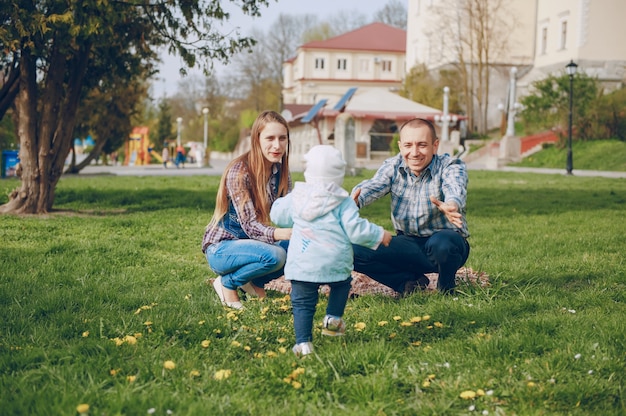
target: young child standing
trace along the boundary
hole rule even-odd
[[[345,334],[345,324],[342,318],[351,286],[351,273],[353,269],[353,254],[352,243],[375,249],[381,244],[387,246],[391,240],[391,233],[359,216],[358,208],[346,190],[341,187],[344,179],[346,163],[343,159],[339,150],[327,145],[319,145],[312,148],[304,157],[306,164],[304,174],[305,182],[296,182],[293,191],[284,197],[277,199],[272,206],[270,214],[271,220],[280,227],[293,227],[285,268],[285,278],[291,281],[291,295],[296,341],[293,351],[298,357],[313,353],[312,334],[314,316],[318,300],[320,286],[325,284],[331,287],[322,330],[322,335],[339,336]]]

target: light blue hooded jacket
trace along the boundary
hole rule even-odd
[[[376,249],[383,239],[384,229],[360,217],[358,208],[345,190],[333,182],[316,182],[312,183],[296,182],[294,189],[290,194],[276,200],[272,206],[270,214],[271,219],[278,227],[293,228],[288,250],[285,272],[285,279],[319,283],[328,283],[346,280],[353,269],[353,254],[352,243]]]

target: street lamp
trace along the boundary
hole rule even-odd
[[[181,125],[183,120],[181,116],[176,119],[177,123],[177,145],[180,146],[181,146]]]
[[[203,108],[202,112],[204,116],[204,152],[203,150],[204,156],[204,164],[208,166],[208,158],[209,160],[208,153],[208,117],[209,109],[205,107],[206,108]]]
[[[578,65],[572,60],[566,66],[566,70],[569,77],[570,82],[569,91],[569,112],[568,135],[568,141],[567,160],[566,169],[568,175],[572,175],[573,167],[572,140],[572,120],[573,98],[573,83],[574,75],[576,74]]]

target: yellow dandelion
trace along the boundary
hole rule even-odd
[[[394,339],[397,335],[396,333],[391,333],[389,336],[390,339]]]
[[[460,393],[460,398],[468,400],[474,399],[476,396],[476,392],[475,392],[472,390],[467,390]]]
[[[214,377],[215,380],[223,380],[231,376],[232,371],[227,369],[222,369],[224,370],[219,370],[215,372]]]
[[[135,345],[137,343],[137,339],[134,336],[128,335],[124,337],[124,341],[129,344],[131,345]]]
[[[426,321],[430,320],[431,316],[429,315],[424,315],[423,317],[422,315],[422,320],[425,321]]]
[[[354,328],[358,331],[363,331],[365,329],[366,325],[364,322],[359,322],[354,324]]]
[[[279,310],[283,311],[287,311],[291,308],[290,307],[289,305],[281,305],[279,308]]]
[[[424,352],[426,352],[430,351],[433,347],[431,346],[427,346],[429,345],[423,347]]]
[[[90,333],[89,331],[85,331],[82,333],[82,337],[88,337]]]
[[[206,340],[201,341],[201,344],[202,348],[208,348],[210,345],[211,342],[212,341],[204,339]]]
[[[163,363],[163,367],[168,370],[172,370],[175,369],[176,365],[173,361],[169,360],[167,360]]]
[[[528,387],[531,388],[535,387],[536,385],[537,384],[531,381],[530,380],[527,384]]]
[[[89,404],[86,404],[82,403],[84,404],[80,404],[76,407],[76,411],[81,414],[86,413],[88,412],[90,407]]]
[[[282,379],[284,380],[283,381],[288,384],[290,384],[292,380],[290,377],[286,377]]]
[[[430,374],[426,377],[430,380],[434,380],[436,377],[436,375],[434,374]],[[481,391],[480,389],[479,391]],[[484,395],[484,392],[483,393]]]
[[[117,337],[113,338],[112,340],[115,344],[117,346],[121,346],[124,342],[121,338]]]
[[[214,329],[213,332],[217,334],[221,334],[221,329]]]
[[[200,376],[200,372],[197,370],[191,370],[190,372],[190,376],[191,378],[198,377]]]
[[[109,373],[110,373],[111,376],[116,376],[118,374],[119,370],[120,369],[111,369]]]
[[[279,347],[278,350],[281,354],[285,354],[287,351],[288,350],[284,347]]]
[[[132,335],[136,338],[140,338],[144,335],[141,333],[135,333]]]
[[[402,319],[402,318],[401,316],[397,316],[397,315],[393,317],[393,318],[394,321],[398,321]]]
[[[444,324],[440,322],[435,322],[433,325],[438,328],[443,328],[444,326]]]
[[[231,344],[231,346],[236,347],[240,347],[241,345],[241,343],[237,341],[232,341]]]
[[[151,321],[145,321],[144,324],[145,326],[149,326],[153,324],[153,322]]]
[[[276,353],[272,351],[268,351],[267,353],[266,351],[266,356],[272,358],[277,356],[277,354]]]
[[[485,392],[483,389],[477,389],[476,393],[477,393],[478,396],[485,396],[486,393]]]
[[[191,298],[191,294],[186,294],[188,295],[185,295],[184,299],[186,300],[190,300]]]
[[[245,346],[242,348],[246,351],[251,351],[251,347],[246,345],[247,346]]]
[[[266,314],[268,313],[270,308],[267,306],[266,306],[262,308],[261,311],[262,314]]]
[[[297,376],[305,373],[305,368],[301,367],[299,367],[294,370],[293,370],[291,374],[293,378],[296,378]]]
[[[415,341],[413,342],[409,345],[415,346],[419,346],[421,345],[421,341]]]
[[[254,339],[258,342],[262,340],[262,338],[261,337],[257,337]]]
[[[379,323],[378,321],[378,326],[382,326],[380,327],[387,325],[388,323],[388,321],[380,321]]]
[[[429,329],[433,329],[433,326],[431,325],[429,325],[425,328]]]
[[[418,316],[416,317],[412,317],[410,320],[410,322],[414,323],[418,323],[421,322],[422,318]]]
[[[281,338],[283,337],[277,339],[278,344],[279,343],[283,343],[287,341],[287,339],[285,338]]]
[[[126,376],[128,377],[126,378],[129,383],[131,383],[135,382],[136,378],[136,376],[132,375],[128,375],[130,376]]]
[[[422,387],[426,388],[429,387],[430,387],[431,383],[429,380],[425,380],[424,382],[423,380]]]
[[[302,385],[300,382],[293,380],[295,381],[291,381],[293,382],[291,383],[294,389],[299,389],[303,386]]]
[[[405,321],[404,321],[399,324],[404,327],[412,326],[413,324],[413,323]]]
[[[253,356],[255,357],[253,358],[262,358],[263,356],[264,355],[258,352],[255,352]]]
[[[205,320],[200,320],[198,323],[198,325],[204,325],[205,324]]]

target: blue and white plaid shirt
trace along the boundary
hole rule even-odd
[[[451,229],[458,232],[465,238],[469,237],[465,215],[466,209],[466,199],[468,178],[465,163],[446,154],[442,156],[434,155],[430,164],[417,176],[411,172],[401,155],[398,155],[385,160],[372,179],[363,181],[352,190],[353,195],[357,189],[362,189],[357,202],[361,208],[386,195],[391,192],[391,217],[395,230],[410,236],[428,237],[443,229]],[[435,196],[439,201],[456,203],[462,216],[462,227],[458,228],[447,220],[445,216],[430,200],[430,196]]]

